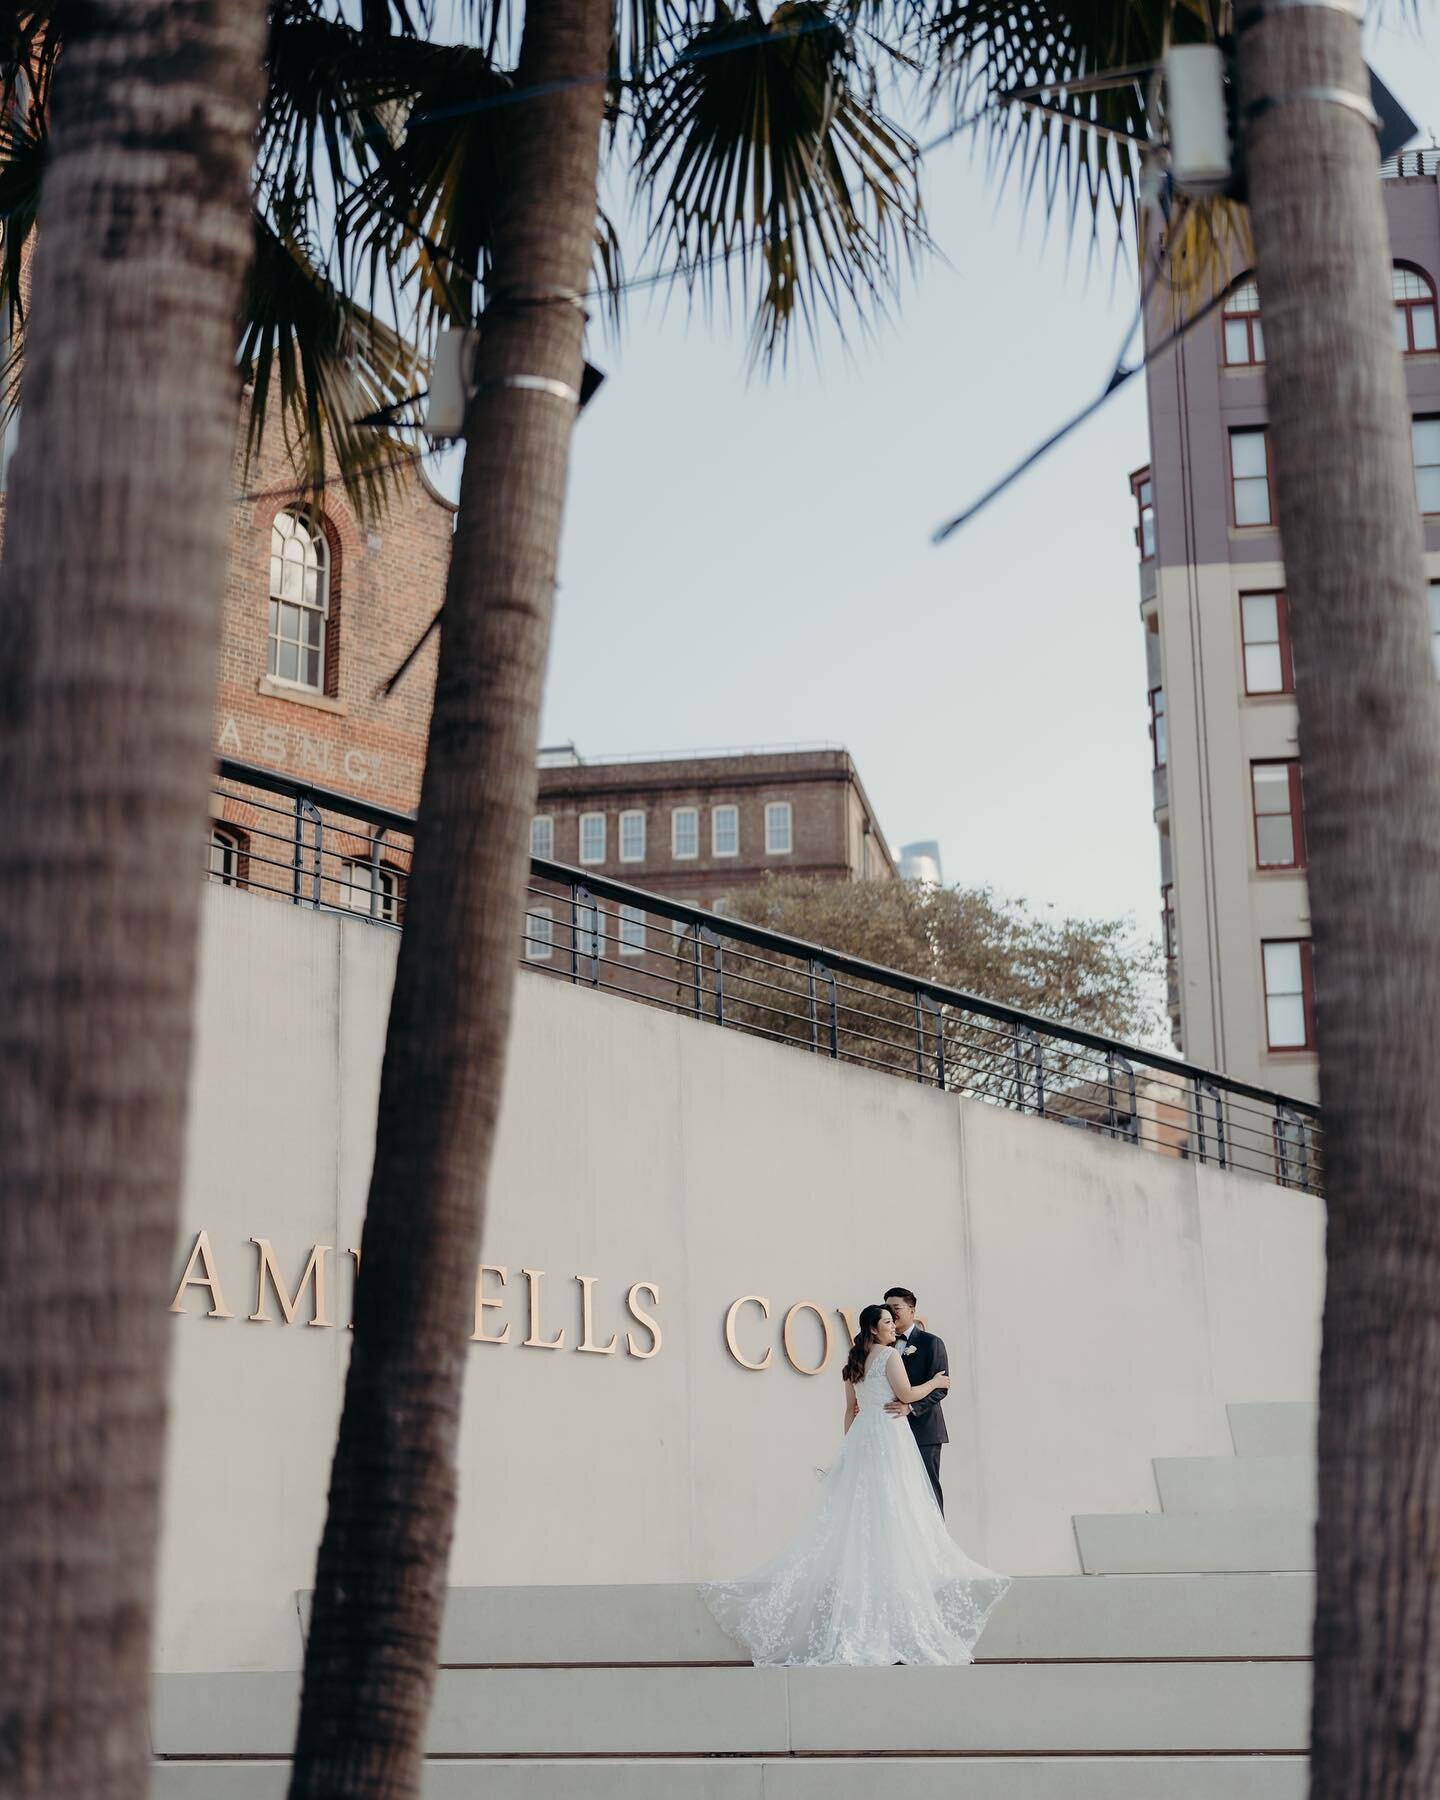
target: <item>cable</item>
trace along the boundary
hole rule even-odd
[[[1179,341],[1223,303],[1228,296],[1227,288],[1216,294],[1187,321],[1153,347],[1135,365],[1118,364],[1101,392],[1032,450],[1024,459],[997,481],[967,508],[932,533],[932,543],[939,545],[977,516],[1052,449],[1101,408],[1121,387]],[[1134,329],[1133,325],[1126,339],[1127,346]]]
[[[542,98],[584,86],[607,85],[616,78],[613,69],[607,69],[511,90],[472,101],[434,108],[415,115],[412,124],[421,125],[462,116],[467,116],[532,99]],[[827,17],[778,28],[757,31],[745,36],[683,52],[676,65],[691,64],[750,49],[782,43],[822,30],[840,32],[838,21]],[[640,83],[621,82],[621,86],[647,88],[656,87],[666,77],[658,76],[649,81]]]

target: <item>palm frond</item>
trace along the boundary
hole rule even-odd
[[[399,482],[405,459],[393,434],[358,423],[370,414],[396,408],[415,392],[425,371],[420,358],[396,330],[337,288],[317,266],[294,218],[279,224],[255,214],[255,254],[246,288],[239,362],[245,380],[252,386],[246,445],[247,472],[262,449],[273,406],[278,406],[285,447],[300,487],[318,489],[326,481],[327,447],[333,454],[348,497],[360,517],[380,516]]]
[[[765,361],[786,350],[792,325],[801,321],[812,336],[822,312],[844,326],[885,306],[896,290],[903,264],[926,242],[919,186],[919,155],[914,140],[851,83],[857,65],[848,35],[818,0],[784,0],[765,26],[756,17],[736,18],[719,0],[717,21],[701,31],[646,95],[638,173],[651,192],[651,247],[677,263],[677,280],[689,290],[753,311],[753,353]]]

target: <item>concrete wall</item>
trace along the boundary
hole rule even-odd
[[[954,1379],[944,1471],[952,1529],[973,1554],[1017,1574],[1077,1571],[1071,1514],[1154,1507],[1151,1457],[1227,1451],[1226,1401],[1310,1398],[1315,1388],[1323,1219],[1315,1199],[1003,1112],[525,972],[522,976],[483,1256],[510,1273],[485,1329],[510,1343],[473,1345],[463,1438],[463,1498],[450,1579],[457,1584],[678,1581],[739,1570],[773,1551],[805,1511],[841,1431],[838,1306],[857,1309],[896,1280],[912,1286],[949,1347]],[[213,888],[208,890],[184,1232],[173,1281],[204,1229],[231,1318],[213,1317],[210,1290],[189,1285],[174,1323],[173,1410],[158,1666],[165,1669],[297,1667],[300,1650],[292,1594],[310,1583],[346,1356],[353,1264],[363,1206],[395,934]],[[257,1322],[255,1237],[268,1239],[292,1292],[316,1243],[338,1247],[326,1260],[328,1327],[314,1327],[309,1293],[285,1325],[273,1292]],[[799,1374],[781,1352],[782,1315],[801,1300],[830,1311],[838,1353],[821,1376]],[[752,1303],[736,1319],[736,1347],[765,1371],[743,1369],[725,1347],[726,1309],[747,1294],[771,1301],[769,1324]],[[795,1362],[819,1361],[820,1322],[802,1314],[792,1328]],[[582,1354],[579,1274],[594,1277],[592,1342],[614,1354]],[[533,1335],[524,1269],[543,1272]],[[639,1322],[635,1309],[659,1322],[661,1349]],[[564,1330],[563,1348],[524,1345]]]

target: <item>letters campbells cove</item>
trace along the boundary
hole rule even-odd
[[[473,1343],[607,1355],[623,1354],[641,1361],[658,1356],[663,1346],[659,1282],[642,1280],[627,1286],[624,1319],[602,1342],[596,1334],[597,1287],[601,1304],[606,1300],[599,1276],[577,1274],[568,1282],[531,1267],[512,1272],[507,1265],[482,1264],[477,1267]],[[825,1310],[813,1301],[799,1300],[781,1315],[777,1342],[769,1298],[747,1294],[732,1301],[723,1314],[723,1341],[730,1358],[742,1369],[760,1374],[775,1365],[777,1347],[783,1362],[802,1375],[818,1375],[829,1365],[836,1345],[854,1336],[854,1322],[845,1308]],[[360,1251],[313,1244],[292,1291],[270,1239],[251,1237],[249,1268],[228,1265],[223,1274],[235,1293],[242,1282],[250,1322],[332,1328],[343,1322],[334,1316],[337,1267],[344,1263],[347,1318],[360,1262]],[[202,1317],[227,1320],[238,1316],[227,1303],[219,1260],[206,1230],[194,1238],[169,1310],[178,1315],[192,1311],[187,1301],[204,1296]],[[516,1335],[523,1316],[526,1336]]]

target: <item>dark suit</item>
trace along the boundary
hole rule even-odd
[[[943,1414],[944,1392],[935,1391],[912,1405],[908,1420],[927,1470],[936,1499],[942,1513],[944,1508],[940,1476],[941,1450],[949,1438]],[[908,1340],[914,1354],[904,1355],[905,1377],[912,1387],[922,1386],[937,1374],[949,1371],[948,1356],[943,1340],[915,1325]],[[907,1346],[901,1344],[902,1354]]]

